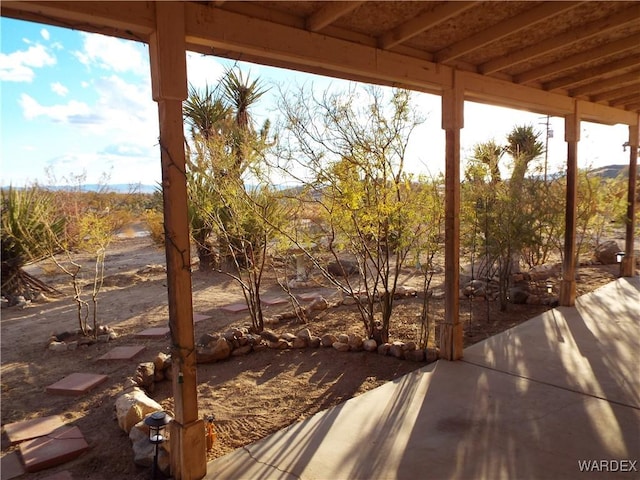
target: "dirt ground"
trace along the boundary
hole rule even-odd
[[[144,272],[146,265],[164,265],[164,251],[152,245],[149,238],[133,236],[116,240],[107,255],[105,286],[99,297],[99,319],[118,333],[117,339],[73,351],[54,352],[45,348],[50,335],[77,329],[77,321],[70,283],[46,262],[29,267],[29,271],[62,291],[64,296],[34,303],[24,308],[13,307],[1,310],[1,424],[59,414],[68,423],[79,427],[90,446],[89,451],[72,462],[24,477],[38,479],[68,469],[75,479],[114,480],[147,479],[150,470],[134,466],[130,439],[117,425],[114,413],[115,400],[122,392],[123,381],[133,373],[138,362],[152,361],[158,352],[169,352],[168,339],[138,339],[134,334],[151,327],[167,326],[168,316],[165,275],[159,268]],[[208,458],[213,459],[418,368],[423,364],[365,352],[347,353],[322,348],[298,350],[265,350],[222,362],[198,366],[199,412],[203,416],[214,413],[218,438]],[[222,332],[232,326],[242,326],[250,321],[246,313],[228,313],[218,307],[243,300],[241,291],[232,279],[222,274],[194,271],[193,276],[193,312],[209,316],[195,326],[196,340],[204,333]],[[494,302],[461,300],[461,314],[465,327],[465,344],[472,344],[537,315],[550,307],[527,305],[510,305],[507,312],[499,312]],[[342,306],[330,309],[305,325],[313,334],[363,332],[355,307]],[[74,372],[88,372],[108,375],[108,381],[83,396],[71,397],[46,394],[45,387]],[[416,340],[421,297],[398,300],[391,335],[393,340]],[[611,281],[617,276],[618,265],[582,267],[579,271],[578,293],[583,294]],[[143,345],[147,348],[132,361],[96,361],[115,346]],[[173,408],[170,382],[157,383],[152,395],[169,413]],[[275,331],[295,333],[304,326],[293,320],[267,327]],[[407,268],[404,284],[419,286],[421,279]],[[431,299],[431,310],[436,317],[442,316],[443,301]],[[279,305],[264,308],[267,317],[291,307]],[[273,278],[267,278],[267,292],[278,292]],[[2,455],[13,451],[3,434]],[[437,275],[431,285],[437,290],[444,279]],[[330,293],[330,289],[319,286],[308,290]]]

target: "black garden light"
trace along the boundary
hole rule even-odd
[[[151,443],[155,445],[154,459],[152,469],[152,479],[156,479],[156,476],[158,468],[158,457],[159,445],[166,440],[165,434],[166,426],[170,422],[170,418],[164,411],[157,411],[145,418],[144,422],[149,428],[149,439]]]

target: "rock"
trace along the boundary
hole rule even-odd
[[[417,289],[413,287],[401,285],[396,288],[395,294],[395,298],[412,297],[417,295]]]
[[[137,383],[135,382],[134,378],[130,377],[127,377],[124,381],[122,385],[122,388],[125,390],[131,389],[132,388],[137,387]]]
[[[108,334],[100,334],[102,335],[98,335],[97,338],[98,343],[108,343],[110,339],[110,335]]]
[[[275,341],[268,341],[267,344],[269,348],[274,349],[281,349],[281,350],[289,348],[290,346],[289,342],[283,339],[279,339]]]
[[[171,356],[162,352],[159,352],[155,358],[153,362],[154,364],[155,371],[163,371],[170,365],[171,357]]]
[[[159,370],[157,368],[154,372],[154,382],[160,382],[164,380],[165,378],[165,374],[163,370]]]
[[[292,343],[292,347],[296,349],[306,348],[308,345],[308,340],[304,338],[299,337],[295,337]]]
[[[352,351],[359,351],[363,350],[363,339],[359,336],[354,334],[350,334],[348,338],[348,342],[349,348]]]
[[[327,271],[332,275],[338,277],[347,277],[356,274],[360,273],[360,270],[357,263],[353,261],[343,260],[331,262],[327,266]]]
[[[248,344],[233,350],[231,354],[233,356],[242,356],[247,354],[251,352],[252,350],[252,346]]]
[[[222,337],[226,339],[227,341],[232,342],[236,338],[235,333],[234,331],[230,330],[229,330],[222,333]]]
[[[118,424],[122,430],[129,433],[134,426],[141,421],[148,415],[156,411],[161,411],[163,407],[154,400],[148,397],[142,389],[135,387],[133,389],[119,396],[116,401],[115,406]]]
[[[344,352],[349,351],[350,348],[348,343],[344,343],[340,341],[337,341],[332,344],[332,346],[333,348],[339,351]]]
[[[325,310],[329,307],[329,303],[326,299],[322,297],[319,297],[315,299],[307,306],[307,311],[321,311]]]
[[[597,261],[605,265],[617,263],[617,253],[621,251],[621,250],[616,241],[610,240],[600,244],[595,248],[594,255]]]
[[[197,363],[209,363],[227,359],[231,354],[232,350],[231,345],[224,337],[220,337],[212,347],[201,348],[197,349],[196,354]]]
[[[134,456],[134,463],[139,466],[144,467],[151,467],[153,463],[155,454],[155,445],[149,441],[149,429],[143,420],[135,425],[129,432],[129,437],[132,443],[132,448]],[[169,474],[169,455],[165,448],[166,443],[160,445],[158,452],[158,467],[161,472]]]
[[[332,334],[326,334],[321,337],[321,345],[324,347],[329,347],[333,345],[337,340],[336,336]]]
[[[430,363],[433,362],[437,361],[439,357],[439,349],[433,348],[427,348],[426,353],[426,361]]]
[[[317,336],[312,336],[308,341],[308,346],[312,348],[316,348],[320,347],[321,343],[321,338]]]
[[[389,354],[395,357],[400,359],[404,358],[404,349],[403,351],[404,343],[402,342],[396,341],[391,344],[391,345],[389,349]]]
[[[425,354],[424,350],[420,349],[415,349],[417,350],[413,350],[404,352],[405,359],[406,359],[410,361],[421,362],[425,361]]]
[[[526,304],[531,305],[541,305],[542,303],[541,298],[540,296],[531,294],[527,297]]]
[[[144,362],[139,364],[136,369],[134,378],[140,387],[147,388],[152,388],[154,383],[155,371],[154,362]]]
[[[48,346],[49,350],[51,350],[55,352],[59,352],[66,351],[67,349],[67,344],[63,342],[53,341],[51,342],[50,342]]]
[[[387,343],[383,343],[378,346],[377,349],[378,354],[383,355],[388,355],[391,347],[391,344]]]
[[[363,343],[363,348],[365,351],[372,352],[376,351],[378,347],[377,346],[377,342],[373,339],[365,339]]]
[[[307,328],[303,328],[303,329],[298,332],[297,332],[296,336],[303,339],[309,340],[311,337],[311,333],[309,329]]]
[[[525,304],[529,295],[530,294],[520,287],[513,287],[509,289],[509,297],[512,303],[517,304]]]
[[[283,334],[279,337],[287,341],[288,342],[292,342],[297,338],[296,335],[291,334],[291,333],[288,332]]]
[[[348,343],[349,341],[349,336],[346,334],[340,334],[339,336],[338,334],[337,341],[338,341],[342,343]]]
[[[403,351],[407,352],[408,351],[413,351],[417,349],[417,346],[415,342],[411,341],[407,342],[402,346]]]
[[[260,336],[269,342],[276,342],[281,338],[273,332],[269,330],[262,330],[264,331],[260,332]]]
[[[118,334],[115,331],[111,330],[110,332],[109,330],[108,336],[110,341],[118,338]]]

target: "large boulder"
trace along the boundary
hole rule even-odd
[[[225,337],[220,337],[212,347],[198,348],[196,354],[197,363],[209,363],[227,359],[231,355],[232,349],[230,342]]]
[[[620,252],[620,248],[617,243],[613,240],[609,240],[602,243],[597,246],[594,253],[596,260],[602,264],[613,264],[617,263],[617,253]]]
[[[134,425],[142,421],[148,415],[156,411],[162,411],[161,405],[154,400],[148,397],[144,391],[140,387],[135,387],[118,397],[115,404],[116,416],[120,428],[129,434]]]

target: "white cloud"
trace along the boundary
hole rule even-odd
[[[122,40],[97,34],[81,33],[81,37],[83,42],[82,50],[73,52],[80,62],[88,67],[95,66],[107,70],[111,70],[117,72],[130,72],[140,75],[149,75],[149,63],[148,56],[145,52],[145,47],[134,42]]]
[[[35,75],[34,68],[39,68],[56,64],[56,60],[55,56],[51,55],[43,45],[37,44],[35,45],[30,45],[27,50],[21,50],[13,52],[9,54],[0,53],[0,80],[4,81],[23,82],[31,82]]]
[[[201,88],[205,86],[205,84],[214,85],[222,76],[224,72],[224,67],[214,56],[208,56],[192,52],[187,52],[187,68],[188,82],[197,88]]]
[[[53,92],[63,97],[67,95],[68,93],[68,88],[63,85],[59,82],[56,82],[51,84],[51,88]]]
[[[50,38],[50,35],[47,29],[42,28],[44,29],[41,29],[40,33],[43,39],[47,40],[47,42]]]
[[[35,99],[28,95],[23,93],[19,99],[19,103],[22,108],[24,117],[29,120],[42,116],[47,117],[57,123],[95,123],[96,119],[93,116],[88,105],[84,103],[72,100],[65,104],[46,106],[40,105]]]

